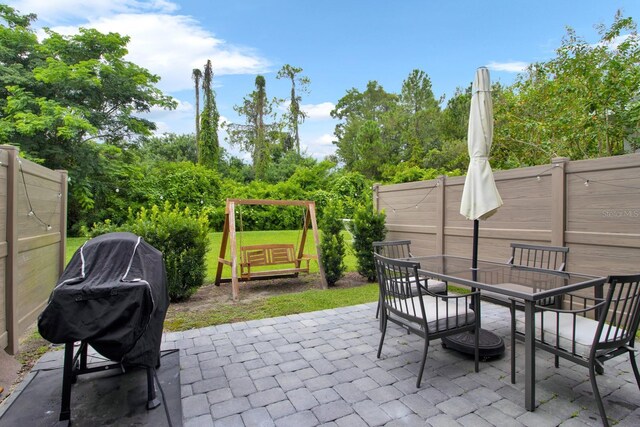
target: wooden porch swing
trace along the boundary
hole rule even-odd
[[[234,199],[227,199],[226,204],[224,225],[215,281],[217,287],[221,283],[231,281],[233,299],[237,301],[239,294],[239,282],[253,280],[296,276],[300,272],[309,272],[309,263],[311,259],[317,259],[321,282],[323,289],[327,289],[328,287],[321,258],[321,254],[318,230],[315,211],[315,202],[298,200]],[[293,244],[272,244],[240,246],[240,265],[237,258],[235,208],[239,205],[257,205],[300,206],[306,208],[301,236],[297,252]],[[311,225],[316,251],[316,255],[303,254],[309,225]],[[231,266],[231,278],[222,278],[223,265]],[[282,267],[266,270],[255,270],[254,267],[264,267],[280,266]],[[230,261],[225,258],[228,243],[230,247]]]

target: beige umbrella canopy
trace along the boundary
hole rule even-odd
[[[493,215],[503,203],[496,187],[493,174],[488,160],[493,138],[493,113],[489,70],[483,66],[477,69],[472,88],[472,95],[468,131],[468,148],[470,159],[461,201],[460,213],[470,220],[486,219]]]

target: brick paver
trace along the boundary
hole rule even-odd
[[[381,359],[376,356],[380,333],[375,315],[376,303],[217,326],[196,330],[164,334],[163,347],[180,349],[182,404],[184,426],[322,426],[333,427],[412,426],[493,426],[600,425],[600,420],[593,399],[586,369],[565,363],[554,369],[552,356],[542,352],[537,353],[537,379],[536,396],[540,404],[534,413],[524,410],[523,345],[517,344],[517,384],[511,385],[507,338],[507,354],[501,358],[481,362],[480,373],[473,372],[473,361],[466,356],[443,348],[436,342],[430,345],[421,387],[415,386],[423,345],[421,337],[410,335],[395,325],[389,325]],[[628,361],[617,361],[607,366],[605,375],[598,378],[608,415],[620,425],[638,425],[640,418],[640,395]],[[483,303],[483,325],[504,337],[509,336],[509,317],[507,309]]]

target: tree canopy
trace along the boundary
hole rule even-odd
[[[81,28],[77,34],[68,36],[46,29],[44,38],[39,41],[31,25],[35,15],[21,15],[12,7],[0,5],[0,38],[2,45],[0,52],[0,142],[19,146],[23,154],[40,161],[51,169],[68,169],[71,180],[71,205],[77,202],[84,210],[93,207],[94,190],[91,184],[95,175],[91,165],[97,165],[95,141],[122,146],[136,137],[150,135],[157,126],[142,115],[155,107],[171,109],[177,104],[171,97],[164,95],[156,86],[160,78],[139,66],[124,59],[129,38],[115,33],[104,34],[94,29]]]

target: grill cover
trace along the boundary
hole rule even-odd
[[[46,339],[53,343],[85,341],[99,353],[108,359],[130,365],[139,365],[152,368],[158,367],[163,324],[169,302],[165,270],[162,253],[133,233],[109,233],[90,240],[77,250],[55,287],[45,308],[38,319],[39,333]]]

